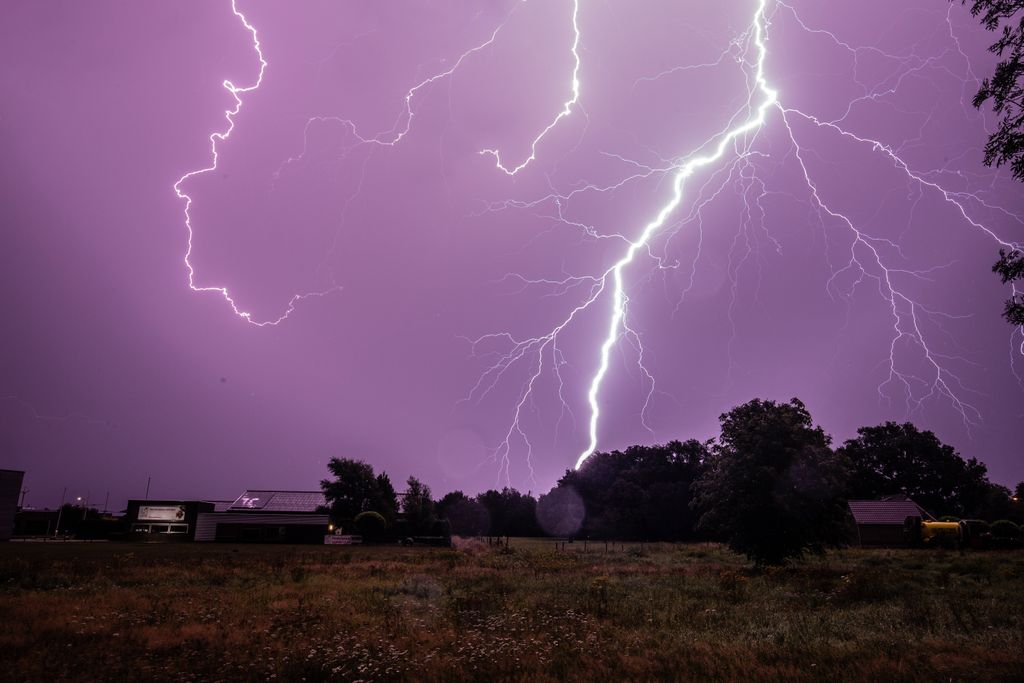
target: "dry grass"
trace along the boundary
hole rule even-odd
[[[460,680],[796,680],[1024,680],[1024,553],[952,553],[913,551],[850,551],[754,575],[742,560],[713,545],[618,546],[606,553],[603,544],[574,544],[559,552],[546,541],[514,540],[509,551],[470,541],[455,550],[433,549],[195,545],[9,544],[0,547],[0,680]]]

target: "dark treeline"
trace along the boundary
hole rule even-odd
[[[336,521],[344,526],[365,510],[378,512],[388,525],[398,524],[405,533],[448,532],[463,536],[537,536],[674,541],[704,539],[727,540],[736,548],[775,536],[774,545],[790,556],[842,543],[849,528],[846,501],[906,494],[935,516],[1024,522],[1024,481],[1013,491],[989,481],[985,465],[974,458],[966,459],[934,435],[911,424],[891,422],[859,429],[857,435],[836,448],[797,398],[785,404],[755,399],[722,415],[720,436],[707,442],[691,440],[592,454],[578,470],[567,470],[551,491],[538,497],[512,489],[489,490],[472,497],[456,490],[433,502],[428,488],[412,477],[401,503],[386,474],[376,475],[367,463],[335,458],[329,468],[336,478],[322,483]]]

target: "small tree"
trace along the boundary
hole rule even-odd
[[[397,517],[399,506],[396,492],[387,473],[383,472],[376,477],[377,490],[370,508],[376,510],[384,516],[389,525],[393,524]]]
[[[440,518],[447,520],[450,525],[450,532],[460,536],[478,536],[486,534],[490,528],[488,513],[485,507],[459,490],[446,494],[436,505],[436,515]]]
[[[402,502],[402,509],[411,532],[415,534],[424,534],[428,533],[435,519],[434,514],[434,505],[429,487],[414,477],[410,477],[407,481],[407,491]]]
[[[363,511],[375,511],[383,517],[388,525],[394,524],[398,509],[397,497],[388,475],[384,472],[376,476],[371,465],[361,461],[345,458],[332,458],[328,464],[329,472],[334,476],[334,480],[326,479],[321,481],[321,487],[325,495],[331,515],[336,522],[346,524]]]
[[[696,508],[702,512],[698,527],[724,539],[734,551],[744,554],[758,565],[779,564],[808,552],[820,553],[845,541],[848,534],[848,515],[843,494],[846,470],[829,447],[830,439],[812,420],[803,403],[795,398],[785,404],[755,399],[720,416],[722,430],[718,442],[713,446],[707,469],[694,485]]]

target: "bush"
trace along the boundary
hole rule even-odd
[[[990,531],[994,537],[1004,539],[1017,539],[1020,535],[1020,527],[1012,521],[1003,519],[993,522],[990,526]]]
[[[378,538],[384,534],[387,528],[387,523],[384,517],[380,513],[373,511],[366,511],[357,515],[354,520],[355,528],[366,538],[372,540]]]

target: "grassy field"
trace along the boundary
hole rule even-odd
[[[509,549],[492,548],[478,541],[461,542],[456,549],[357,547],[11,543],[0,546],[0,680],[75,680],[577,680],[598,681],[645,680],[1024,680],[1024,552],[846,551],[763,573],[754,573],[742,559],[712,545],[615,546],[571,544],[558,551],[550,541],[513,540]]]

